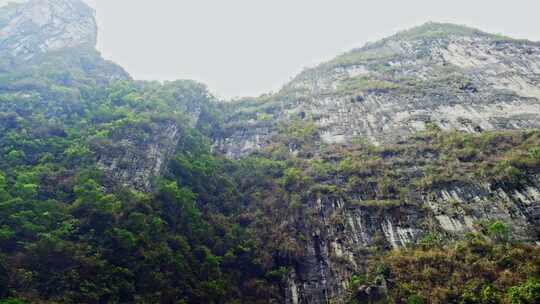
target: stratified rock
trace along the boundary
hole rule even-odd
[[[31,0],[20,3],[12,3],[0,8],[0,54],[8,54],[23,59],[29,59],[39,54],[68,48],[84,46],[95,47],[97,39],[97,27],[94,15],[94,10],[80,0]]]
[[[176,150],[178,142],[181,137],[181,132],[177,124],[173,121],[164,121],[157,123],[153,123],[147,131],[146,138],[141,138],[136,136],[134,130],[124,130],[112,138],[114,141],[105,148],[100,149],[95,147],[98,154],[98,165],[106,172],[108,177],[116,184],[133,187],[142,191],[150,191],[152,186],[152,181],[156,178],[160,177],[170,158]]]
[[[477,222],[500,220],[512,226],[512,235],[515,240],[534,243],[540,239],[539,207],[540,203],[540,177],[531,175],[531,182],[520,189],[510,188],[492,188],[488,185],[478,183],[450,183],[439,189],[433,189],[410,202],[394,206],[371,206],[347,204],[343,199],[325,195],[309,202],[309,208],[317,217],[318,224],[313,227],[303,227],[301,233],[306,237],[303,257],[295,262],[287,281],[286,304],[312,304],[345,303],[349,289],[348,283],[353,274],[366,271],[368,258],[374,247],[381,251],[406,248],[413,245],[434,231],[453,239],[459,239],[470,233],[479,233]],[[385,294],[384,277],[378,286],[360,286],[354,296],[361,303],[385,303],[385,301],[376,302]],[[367,189],[358,189],[357,197],[369,196]]]
[[[443,129],[454,129],[475,133],[483,131],[534,128],[540,128],[540,43],[518,40],[490,34],[466,27],[446,24],[429,23],[350,52],[302,73],[276,94],[253,103],[251,107],[241,107],[236,115],[231,116],[228,135],[218,140],[216,145],[233,158],[245,155],[271,143],[280,124],[295,119],[314,122],[323,141],[329,143],[348,143],[360,139],[376,144],[393,143],[406,137],[415,132],[424,130],[428,125],[435,125]]]
[[[352,143],[360,141],[376,144],[393,144],[404,141],[412,134],[431,128],[477,133],[486,131],[540,128],[540,43],[517,40],[485,33],[471,28],[446,24],[429,23],[350,52],[317,67],[303,72],[276,94],[230,104],[231,113],[222,136],[216,139],[216,148],[234,158],[241,157],[270,145],[284,135],[282,126],[294,122],[314,126],[322,143]],[[540,187],[538,176],[530,176],[530,183],[520,188],[501,188],[479,182],[449,183],[398,205],[374,206],[349,204],[344,200],[330,195],[311,200],[307,203],[317,223],[309,227],[302,218],[297,224],[303,238],[302,257],[294,261],[287,281],[286,304],[304,304],[345,303],[350,276],[365,270],[367,258],[375,247],[380,251],[404,248],[421,240],[431,230],[451,238],[459,238],[478,229],[475,222],[501,220],[512,227],[515,239],[527,242],[538,242]],[[362,286],[355,295],[359,303],[384,302],[384,289],[376,286]],[[351,196],[370,201],[368,189],[360,189]]]

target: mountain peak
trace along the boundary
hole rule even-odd
[[[412,40],[421,39],[454,37],[496,37],[497,35],[490,34],[471,27],[449,23],[429,22],[398,33],[389,38],[391,39]]]
[[[12,2],[0,8],[0,53],[14,56],[24,59],[29,59],[38,54],[72,47],[87,46],[95,47],[97,40],[97,27],[94,10],[81,0],[28,0],[24,1]]]

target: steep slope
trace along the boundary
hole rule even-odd
[[[516,40],[457,25],[429,23],[350,52],[302,73],[275,95],[238,101],[222,106],[228,114],[222,135],[216,139],[216,149],[234,158],[264,151],[267,158],[292,159],[303,164],[290,178],[300,185],[287,190],[286,201],[303,206],[301,212],[290,210],[291,217],[273,218],[287,228],[295,257],[289,267],[287,303],[342,303],[351,289],[350,280],[356,273],[365,274],[369,257],[389,249],[406,248],[431,235],[444,235],[444,239],[461,238],[468,234],[485,231],[487,223],[501,220],[512,228],[512,235],[517,240],[533,242],[538,241],[539,211],[538,163],[527,156],[535,143],[521,151],[505,151],[504,147],[514,135],[492,131],[535,129],[540,126],[540,44],[533,42]],[[496,158],[484,164],[477,156],[491,154]],[[378,285],[370,287],[373,293],[388,288]],[[457,131],[480,135],[476,137],[451,132]],[[364,289],[358,298],[368,299]],[[417,132],[432,134],[424,139]]]
[[[80,0],[72,0],[68,1],[62,0],[30,0],[19,3],[12,3],[0,8],[0,49],[20,59],[29,59],[39,54],[71,47],[86,46],[94,47],[97,40],[97,27],[94,17],[94,11]]]
[[[520,41],[485,33],[465,27],[445,24],[429,23],[345,54],[315,68],[304,71],[276,95],[264,98],[233,112],[229,121],[230,127],[219,143],[222,150],[235,157],[248,153],[255,148],[268,145],[272,134],[276,132],[276,125],[291,119],[300,119],[314,122],[324,143],[347,143],[359,138],[375,144],[392,143],[417,131],[424,130],[427,123],[435,124],[444,129],[455,129],[470,132],[531,128],[540,127],[540,91],[538,87],[540,79],[540,44],[527,41]]]
[[[454,25],[428,24],[349,53],[303,73],[276,95],[236,102],[217,102],[203,85],[188,80],[162,83],[133,81],[120,67],[103,59],[94,49],[95,23],[91,9],[78,0],[34,0],[2,8],[4,34],[0,54],[0,303],[303,303],[536,303],[540,266],[537,256],[540,220],[540,135],[538,127],[538,44],[517,41]]]
[[[538,133],[485,133],[480,136],[435,131],[431,131],[396,145],[379,148],[367,145],[327,146],[323,151],[303,153],[310,150],[306,145],[299,147],[299,156],[293,157],[296,170],[285,172],[286,199],[291,207],[273,219],[288,227],[273,235],[288,234],[293,241],[288,250],[295,253],[290,265],[288,303],[342,303],[352,289],[351,280],[355,275],[365,276],[371,258],[386,251],[408,248],[431,238],[446,240],[461,239],[472,233],[482,233],[495,222],[501,221],[510,228],[513,241],[538,242],[540,218],[538,174],[539,166],[536,156],[529,155],[538,145]],[[270,148],[265,157],[281,159],[284,152]],[[386,289],[386,281],[379,279],[376,285],[368,286],[371,290]],[[359,297],[365,300],[367,295],[360,293]]]
[[[82,24],[95,24],[90,9],[79,1],[65,0],[49,0],[4,7],[2,12],[14,18],[13,36],[7,36],[0,50],[0,303],[218,303],[229,302],[266,303],[282,297],[275,279],[265,276],[272,268],[263,266],[257,261],[259,244],[249,231],[237,223],[234,212],[240,208],[243,201],[222,168],[229,165],[227,160],[213,156],[210,152],[208,136],[217,120],[212,112],[213,99],[204,85],[187,80],[165,83],[133,81],[123,69],[103,59],[93,46],[94,31],[82,33],[81,41],[70,36]],[[20,52],[19,43],[25,44],[25,51]],[[37,27],[40,21],[53,23]]]

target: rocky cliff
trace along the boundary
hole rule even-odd
[[[450,185],[446,188],[431,192],[414,203],[397,206],[352,206],[341,199],[324,197],[311,202],[311,207],[320,217],[320,228],[305,233],[309,236],[306,245],[306,254],[292,269],[288,278],[287,303],[321,303],[343,303],[348,296],[350,280],[354,273],[363,273],[366,269],[369,257],[381,251],[405,248],[418,242],[434,231],[459,239],[469,233],[481,231],[481,221],[502,220],[514,227],[514,235],[530,242],[538,241],[540,217],[540,188],[538,182],[521,190],[490,189],[484,185],[472,184]]]
[[[210,112],[210,98],[207,94],[205,87],[189,81],[170,82],[162,87],[158,87],[155,92],[146,96],[149,100],[154,100],[166,94],[171,95],[171,107],[176,111],[184,113],[182,119],[167,117],[154,117],[147,123],[129,123],[110,133],[105,143],[97,141],[93,147],[98,160],[98,164],[107,174],[113,184],[118,184],[128,187],[132,187],[141,191],[151,192],[156,180],[163,176],[167,169],[171,158],[174,154],[182,151],[182,143],[184,138],[189,135],[187,130],[198,127],[202,129]],[[146,87],[143,82],[137,89],[141,91]],[[153,106],[158,107],[157,101]],[[190,90],[190,94],[185,93]]]
[[[29,59],[40,54],[72,47],[87,46],[94,47],[97,40],[97,27],[94,17],[94,11],[81,0],[29,0],[16,3],[10,3],[0,8],[0,49],[20,59]]]
[[[0,297],[16,295],[34,302],[83,303],[109,302],[114,303],[270,303],[309,304],[344,303],[356,297],[361,303],[383,298],[393,286],[384,274],[352,291],[352,278],[367,273],[371,260],[393,250],[413,247],[433,238],[451,242],[465,238],[470,233],[483,236],[494,221],[510,229],[512,242],[535,244],[540,240],[540,87],[540,45],[454,25],[430,23],[352,51],[300,74],[276,94],[230,102],[216,102],[203,85],[188,81],[162,83],[133,81],[124,70],[102,58],[95,50],[96,26],[92,10],[80,0],[30,0],[0,8],[0,59],[0,103],[0,148],[4,155],[0,162],[0,207],[0,269],[10,269],[0,275]],[[501,293],[523,281],[514,278],[500,287]]]
[[[324,143],[344,143],[359,139],[378,144],[394,142],[420,130],[424,130],[427,124],[434,124],[444,129],[453,129],[476,133],[489,130],[536,128],[540,127],[540,89],[540,43],[516,40],[456,25],[429,23],[383,40],[349,52],[317,67],[304,71],[275,95],[250,102],[247,106],[243,106],[230,117],[227,135],[218,141],[218,146],[228,154],[237,157],[269,144],[280,123],[292,119],[298,119],[315,122]]]
[[[299,140],[287,141],[288,151],[297,156],[317,159],[318,149],[336,144],[345,146],[372,145],[383,147],[406,144],[412,135],[428,130],[457,131],[481,135],[495,131],[536,129],[540,127],[540,44],[489,34],[470,28],[447,24],[429,23],[350,52],[302,73],[275,95],[238,101],[224,107],[229,113],[222,136],[216,139],[216,148],[232,158],[238,158],[260,150],[271,149],[290,130],[289,125],[305,126],[304,132],[314,131],[315,150],[306,151]],[[302,257],[294,262],[288,277],[287,303],[342,303],[347,297],[350,279],[354,273],[365,272],[368,258],[380,251],[404,248],[416,243],[430,234],[444,235],[444,238],[459,239],[469,233],[482,232],[483,223],[500,220],[511,225],[515,239],[533,243],[539,241],[540,191],[538,177],[532,177],[522,186],[504,186],[480,178],[464,180],[454,177],[419,191],[415,190],[404,195],[381,198],[381,180],[373,180],[376,172],[358,177],[362,182],[344,194],[322,194],[304,200],[314,218],[286,219],[284,223],[296,222],[302,243]],[[376,171],[384,167],[383,163],[394,163],[389,175],[405,188],[412,183],[413,176],[423,176],[439,162],[451,163],[439,159],[436,151],[428,149],[411,158],[404,157],[396,146],[380,156],[383,160]],[[333,176],[320,183],[335,189],[347,189],[341,178]],[[465,157],[457,162],[461,164],[469,162]],[[415,148],[421,151],[426,147],[421,145]],[[452,167],[458,175],[459,169]]]
[[[370,258],[387,251],[408,248],[431,236],[457,240],[464,238],[468,234],[485,232],[486,224],[495,221],[502,221],[512,228],[512,239],[532,243],[540,241],[540,181],[536,175],[525,185],[517,187],[500,186],[472,181],[447,181],[435,186],[431,186],[422,191],[391,198],[381,199],[380,181],[360,183],[344,193],[320,193],[306,200],[306,204],[312,217],[293,219],[297,222],[299,234],[305,237],[302,246],[303,255],[293,263],[287,281],[287,303],[344,303],[351,295],[350,283],[353,275],[366,272]],[[328,180],[324,183],[342,190],[348,187],[338,182]],[[400,156],[386,157],[385,162],[391,162]],[[402,165],[394,165],[394,170],[403,170]],[[377,288],[385,292],[384,281]],[[422,166],[417,162],[412,162],[411,166]],[[399,178],[408,175],[404,172]]]

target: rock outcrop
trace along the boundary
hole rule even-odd
[[[86,46],[95,47],[97,39],[97,27],[94,15],[94,10],[81,0],[29,0],[18,3],[10,3],[0,9],[0,51],[22,59],[29,59],[39,54],[75,47]]]
[[[391,143],[402,139],[415,132],[423,130],[430,125],[436,125],[443,129],[455,129],[470,132],[481,132],[487,130],[498,130],[536,128],[540,127],[540,43],[516,40],[455,25],[429,23],[350,52],[315,68],[304,71],[277,94],[257,101],[247,108],[241,108],[242,116],[234,115],[229,121],[229,129],[226,137],[218,140],[217,146],[233,157],[239,157],[269,144],[279,124],[294,119],[314,122],[323,141],[329,143],[345,143],[363,139],[375,144]]]
[[[216,140],[216,148],[231,157],[238,158],[271,145],[283,130],[282,126],[295,122],[315,125],[321,144],[349,144],[361,142],[379,145],[403,142],[412,134],[429,129],[456,130],[474,133],[497,130],[540,129],[540,44],[485,33],[465,27],[446,24],[429,23],[350,52],[302,73],[275,95],[233,103],[223,136]],[[528,186],[517,188],[503,188],[478,182],[452,183],[418,194],[415,199],[385,206],[370,206],[363,203],[372,199],[366,189],[357,189],[358,205],[334,196],[323,196],[309,202],[309,207],[317,217],[312,225],[298,222],[302,235],[308,236],[303,248],[304,256],[294,264],[288,278],[287,304],[344,303],[351,275],[365,270],[367,258],[375,252],[402,248],[416,243],[434,231],[448,238],[458,239],[471,232],[480,232],[483,223],[500,219],[511,227],[513,236],[522,241],[537,242],[539,238],[540,182],[535,176]],[[358,293],[368,298],[381,296],[380,287],[366,287]]]
[[[149,192],[152,188],[152,181],[161,176],[170,158],[175,152],[179,141],[181,137],[181,132],[179,126],[173,121],[154,123],[150,129],[146,131],[145,138],[141,138],[133,135],[133,130],[126,129],[113,136],[113,142],[105,149],[97,149],[98,155],[98,165],[103,169],[114,184],[133,187],[138,190]]]
[[[107,174],[112,183],[134,188],[140,191],[151,192],[154,188],[156,180],[163,176],[171,158],[174,154],[182,151],[182,145],[189,134],[189,130],[196,128],[202,128],[209,118],[208,108],[210,107],[210,101],[205,86],[187,80],[168,83],[158,87],[155,95],[150,94],[146,97],[151,100],[162,98],[165,94],[169,94],[170,101],[174,110],[185,114],[180,116],[153,116],[146,122],[139,124],[135,122],[127,124],[114,130],[106,139],[94,141],[94,150],[99,165]],[[144,88],[144,83],[140,84]]]
[[[394,205],[364,206],[361,201],[357,204],[351,204],[339,198],[324,196],[310,203],[313,213],[318,215],[315,225],[303,231],[304,235],[309,236],[304,249],[305,255],[293,268],[288,278],[287,304],[313,304],[344,303],[349,289],[349,281],[353,274],[365,271],[368,258],[378,252],[387,250],[405,248],[416,243],[435,231],[448,238],[459,239],[468,233],[480,232],[482,222],[501,220],[510,225],[513,237],[522,241],[535,242],[540,239],[540,224],[538,211],[540,204],[540,179],[536,178],[531,184],[521,189],[492,188],[487,185],[466,183],[452,185],[423,194],[415,201]],[[367,198],[365,192],[361,192],[357,195]]]

